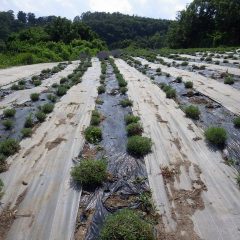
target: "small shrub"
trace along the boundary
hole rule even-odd
[[[57,88],[59,85],[57,83],[53,83],[52,86],[52,88]]]
[[[145,155],[148,154],[151,150],[152,143],[150,138],[139,136],[133,136],[128,139],[127,147],[127,151],[131,154],[135,156],[140,157]]]
[[[129,114],[130,115],[126,115],[125,118],[125,122],[127,125],[133,123],[137,123],[140,119],[140,117]]]
[[[9,120],[11,119],[7,119],[2,122],[2,123],[6,130],[9,130],[13,128],[13,121]]]
[[[213,144],[220,147],[224,146],[225,143],[227,139],[227,134],[225,129],[220,127],[209,127],[205,132],[205,136],[208,141]]]
[[[182,83],[182,77],[178,76],[176,79],[177,84],[178,83]]]
[[[161,68],[157,68],[156,71],[157,73],[161,72]]]
[[[34,125],[34,123],[31,115],[29,115],[26,119],[24,125],[25,128],[32,128]]]
[[[98,94],[102,94],[105,93],[106,89],[103,85],[102,85],[98,87]]]
[[[32,134],[32,129],[30,128],[23,128],[21,131],[23,139],[24,138],[26,138],[31,136]]]
[[[41,111],[46,114],[51,113],[52,112],[54,108],[54,104],[50,103],[47,103],[41,106]]]
[[[19,151],[20,147],[20,146],[17,140],[9,138],[10,139],[3,140],[5,141],[0,142],[0,154],[2,154],[8,157],[9,156],[14,154]]]
[[[4,117],[14,117],[16,113],[16,110],[12,108],[10,109],[5,109],[3,112]]]
[[[184,83],[186,89],[187,88],[190,89],[188,88],[193,88],[193,82],[192,81],[188,81]]]
[[[87,127],[84,133],[85,133],[85,137],[88,142],[94,144],[95,144],[101,141],[102,139],[102,132],[100,128],[98,127],[92,126],[88,126],[90,127]]]
[[[224,84],[226,84],[230,85],[234,84],[234,80],[232,76],[228,75],[229,76],[225,77]]]
[[[96,105],[97,104],[102,105],[104,102],[102,99],[98,98],[95,100]]]
[[[30,96],[31,100],[34,101],[38,101],[39,99],[39,95],[41,94],[37,93],[32,93]]]
[[[74,181],[75,181],[85,186],[96,186],[101,185],[104,180],[106,180],[107,176],[107,164],[105,160],[82,159],[79,164],[72,168],[71,175]]]
[[[35,115],[35,116],[39,122],[44,122],[46,118],[46,114],[44,112],[40,111],[38,111]]]
[[[171,75],[168,73],[166,73],[166,77],[169,78]]]
[[[212,62],[212,58],[211,57],[207,57],[206,59],[205,57],[205,61],[210,62]]]
[[[25,85],[26,84],[25,80],[20,80],[18,83],[18,85]]]
[[[56,93],[58,96],[62,96],[66,94],[67,90],[68,89],[64,86],[58,86]]]
[[[100,239],[103,240],[154,240],[155,238],[153,232],[153,227],[149,223],[142,219],[142,218],[138,213],[133,211],[134,210],[126,209],[122,209],[124,210],[120,210],[113,214],[108,216],[107,217],[102,228],[100,232]]]
[[[187,107],[186,106],[185,111],[186,117],[197,120],[199,119],[200,113],[199,108],[196,106],[191,105]]]
[[[3,191],[4,185],[3,181],[0,179],[0,199],[1,199],[4,193]]]
[[[225,59],[224,61],[223,59],[223,63],[229,63],[229,61]]]
[[[130,100],[128,99],[124,99],[120,101],[120,104],[122,107],[126,107],[134,105],[132,104],[134,103]]]
[[[126,131],[127,129],[127,134],[128,136],[141,135],[143,131],[143,128],[141,124],[137,122],[138,123],[132,123],[128,125],[127,124]]]
[[[47,97],[51,102],[55,103],[57,98],[56,96],[52,94],[48,94]]]
[[[234,125],[236,128],[240,128],[240,117],[236,117],[234,120]]]
[[[39,77],[35,75],[34,77],[33,75],[31,79],[32,81],[39,80]]]

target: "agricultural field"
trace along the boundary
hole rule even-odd
[[[171,52],[139,50],[119,52],[109,56],[105,53],[96,57],[86,56],[74,61],[29,65],[0,70],[0,133],[0,239],[17,239],[21,240],[44,239],[78,239],[142,239],[147,240],[160,239],[225,239],[234,240],[239,239],[240,183],[240,54],[236,51],[207,51]]]

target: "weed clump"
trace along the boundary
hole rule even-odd
[[[56,93],[58,96],[62,96],[66,94],[67,90],[68,89],[64,86],[58,86]]]
[[[103,226],[100,233],[100,239],[103,240],[154,240],[155,238],[153,234],[153,227],[149,223],[142,219],[142,217],[137,213],[132,210],[127,209],[123,209],[107,217]]]
[[[193,119],[198,120],[200,115],[200,111],[198,107],[196,106],[191,105],[187,107],[186,106],[185,111],[186,117]]]
[[[100,124],[101,120],[101,118],[100,113],[96,110],[95,109],[92,113],[91,121],[90,124],[94,126],[98,126]]]
[[[55,103],[57,98],[56,96],[52,94],[48,94],[47,97],[51,102]]]
[[[31,115],[29,115],[26,119],[24,125],[25,128],[32,128],[34,125],[34,123]]]
[[[180,76],[179,75],[176,79],[177,84],[178,83],[182,83],[182,77]]]
[[[14,117],[16,113],[16,110],[12,108],[10,109],[5,109],[3,112],[4,117]]]
[[[224,146],[227,139],[227,133],[225,129],[220,127],[209,127],[205,132],[205,136],[208,141],[214,145],[219,146],[217,147],[222,147]]]
[[[107,176],[107,164],[105,160],[104,160],[83,159],[82,159],[79,164],[72,168],[71,175],[74,181],[75,181],[85,186],[89,186],[94,187],[102,184],[103,181],[106,180]]]
[[[92,126],[88,126],[90,127],[87,127],[84,133],[85,133],[85,137],[88,142],[94,144],[96,144],[102,140],[102,132],[100,128],[98,127]]]
[[[127,148],[128,153],[133,155],[139,157],[143,156],[149,153],[151,150],[152,143],[150,138],[139,136],[133,136],[129,138],[128,137]]]

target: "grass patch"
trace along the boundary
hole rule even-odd
[[[141,124],[137,122],[138,123],[130,123],[129,126],[128,124],[126,128],[127,134],[128,136],[141,135],[143,132],[143,128]]]
[[[142,219],[142,217],[137,213],[132,210],[127,209],[123,209],[107,217],[102,228],[100,232],[100,239],[103,240],[154,240],[155,238],[153,234],[153,228],[151,224]]]
[[[198,120],[200,115],[200,111],[198,107],[196,106],[191,105],[187,107],[186,106],[185,111],[186,117],[193,119]]]
[[[10,109],[5,109],[3,112],[4,117],[14,117],[16,113],[16,110],[12,108]]]
[[[219,146],[217,147],[222,147],[224,146],[227,139],[227,133],[225,129],[220,127],[209,127],[205,132],[205,136],[208,141],[214,145]]]
[[[96,110],[95,109],[92,113],[91,121],[90,124],[94,126],[98,126],[100,124],[101,120],[101,118],[100,113]]]
[[[106,180],[107,176],[107,164],[105,160],[82,159],[79,164],[72,168],[71,175],[74,181],[75,181],[85,186],[89,186],[94,187],[102,184],[103,181]]]
[[[182,77],[180,76],[178,76],[175,81],[178,83],[182,83]]]
[[[64,86],[58,86],[57,89],[56,93],[58,97],[59,95],[60,97],[66,94],[67,90],[68,89]]]
[[[56,102],[57,98],[56,96],[52,94],[48,94],[47,97],[52,103],[55,103]]]
[[[133,136],[129,138],[128,137],[127,148],[128,153],[138,157],[144,156],[150,152],[151,150],[152,143],[150,138],[139,136]]]
[[[39,80],[34,80],[33,83],[35,87],[38,86],[40,86],[42,82],[40,81],[42,80],[37,79]]]
[[[35,102],[36,101],[40,100],[39,99],[39,95],[41,94],[37,93],[33,93],[30,95],[30,99]]]
[[[235,127],[238,128],[240,128],[240,117],[236,117],[233,122]]]
[[[90,127],[87,127],[84,133],[85,135],[86,140],[90,143],[95,144],[99,143],[102,139],[102,132],[100,128],[98,127],[92,126],[88,126]]]
[[[119,92],[123,95],[125,95],[128,90],[127,87],[120,87]]]
[[[0,199],[1,199],[4,193],[3,191],[4,185],[3,181],[0,179]]]
[[[23,139],[24,138],[26,138],[31,136],[32,134],[32,129],[30,128],[23,128],[21,131]]]

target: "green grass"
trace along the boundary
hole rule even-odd
[[[71,175],[74,181],[75,181],[85,186],[94,186],[94,187],[102,184],[102,182],[106,180],[107,176],[107,164],[105,160],[104,160],[83,159],[82,159],[79,164],[72,168]]]
[[[101,128],[93,126],[88,126],[90,127],[87,127],[84,133],[85,133],[85,137],[88,142],[90,143],[95,144],[99,143],[102,139],[102,133]]]
[[[191,105],[187,107],[186,107],[184,111],[185,111],[186,117],[193,119],[198,120],[200,115],[200,111],[198,107],[196,106]]]
[[[52,103],[55,103],[56,102],[57,98],[56,96],[52,94],[48,94],[47,97]]]
[[[227,133],[225,129],[220,127],[209,127],[209,128],[205,130],[205,136],[208,141],[214,145],[219,146],[217,147],[222,147],[224,146],[227,139]]]
[[[127,148],[128,153],[137,157],[139,157],[144,156],[150,152],[151,152],[152,143],[150,138],[139,136],[133,136],[129,138],[128,137]]]
[[[153,232],[153,226],[144,220],[142,218],[138,213],[133,210],[125,209],[122,210],[120,210],[113,214],[108,216],[105,221],[103,226],[100,232],[100,239],[103,240],[154,240],[155,238]]]
[[[33,120],[32,115],[28,115],[30,116],[27,116],[26,121],[25,119],[24,127],[27,128],[31,128],[35,125],[34,124]]]
[[[228,75],[229,76],[225,77],[224,84],[233,85],[235,81],[234,80],[232,76]]]
[[[57,89],[56,93],[58,96],[62,96],[66,94],[67,90],[68,89],[64,86],[58,86]]]

